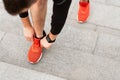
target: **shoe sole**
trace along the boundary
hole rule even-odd
[[[40,61],[42,57],[42,52],[41,55],[37,61],[35,62],[30,62],[28,59],[28,62],[32,64],[36,64]]]
[[[77,22],[81,24],[86,23],[86,21],[79,21],[78,18],[78,14],[77,16]]]

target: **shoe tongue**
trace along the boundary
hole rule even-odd
[[[80,2],[79,4],[84,7],[85,7],[90,3],[88,2]]]
[[[38,45],[36,44],[40,45],[40,39],[34,38],[34,44],[35,44]]]

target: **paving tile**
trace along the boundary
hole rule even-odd
[[[119,21],[120,22],[119,16],[120,16],[119,12],[120,14],[119,10],[120,12],[120,8],[118,7],[116,7],[108,5],[96,3],[91,3],[91,14],[88,22],[90,22],[98,25],[110,27],[108,28],[119,29],[120,29],[119,25],[120,25]],[[113,15],[114,14],[116,15]]]
[[[0,62],[0,80],[2,80],[2,76],[5,72],[7,70],[7,66],[2,65],[1,66],[2,62]]]
[[[90,1],[102,3],[106,3],[106,0],[90,0]]]
[[[56,44],[62,47],[62,46],[65,47],[72,48],[73,49],[77,49],[84,52],[90,52],[91,53],[94,49],[97,38],[97,32],[96,32],[92,30],[87,29],[89,30],[87,30],[78,28],[78,26],[74,26],[74,24],[71,24],[64,26],[64,28],[60,35],[59,34],[58,41],[60,42],[56,42]]]
[[[72,70],[71,74],[69,78],[71,80],[118,80],[120,77],[120,67],[119,62],[112,60],[111,59],[99,56],[87,54],[82,54],[80,58],[81,58],[81,65],[80,65],[73,69]]]
[[[116,36],[120,36],[120,30],[109,28],[108,28],[101,26],[97,26],[97,27],[96,31],[100,33],[103,33],[112,35]]]
[[[1,40],[4,36],[5,32],[0,31],[0,42]]]
[[[119,36],[115,36],[107,34],[100,34],[99,37],[96,48],[95,53],[97,55],[98,55],[111,58],[114,59],[118,57],[120,57],[120,37]]]
[[[3,1],[1,0],[0,0],[1,3]]]
[[[5,35],[3,40],[1,41],[0,46],[0,52],[1,56],[0,54],[1,60],[5,60],[7,63],[7,61],[13,63],[19,63],[20,65],[20,60],[24,61],[24,59],[27,63],[26,57],[27,53],[26,51],[27,51],[29,47],[28,47],[30,43],[27,43],[24,38],[25,37],[22,37],[11,34],[9,34],[9,33]]]
[[[106,0],[106,2],[107,4],[120,7],[120,1],[118,0]]]
[[[47,74],[46,74],[39,72],[27,69],[20,67],[14,65],[8,64],[1,62],[0,65],[0,69],[2,69],[2,71],[5,71],[4,74],[0,75],[1,76],[3,77],[0,79],[5,80],[17,80],[15,79],[20,80],[66,80],[61,78],[60,78]],[[7,69],[4,68],[8,67],[7,68]]]
[[[1,5],[0,3],[0,19],[1,17],[0,21],[1,25],[0,23],[0,30],[6,32],[12,33],[18,35],[23,35],[23,28],[22,30],[23,27],[22,22],[21,22],[19,17],[17,16],[12,16],[8,14],[5,10],[2,3]]]
[[[5,34],[5,32],[0,31],[0,44]],[[2,58],[3,53],[1,51],[0,54],[0,58]]]
[[[71,29],[74,28],[80,30],[90,31],[90,32],[94,31],[95,32],[97,28],[97,26],[93,24],[89,23],[86,23],[82,24],[78,22],[76,21],[78,20],[71,20],[69,17],[66,22],[65,28],[67,29],[66,25],[69,27],[71,27]]]

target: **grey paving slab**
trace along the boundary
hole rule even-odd
[[[116,36],[120,36],[120,30],[108,28],[101,26],[97,26],[97,27],[96,31],[100,33],[103,33],[112,35]]]
[[[39,72],[31,70],[30,70],[20,67],[14,65],[8,64],[1,62],[0,64],[0,68],[2,71],[6,71],[2,74],[0,74],[1,78],[1,80],[66,80],[61,78],[60,78],[47,74],[46,74]]]
[[[106,3],[106,0],[90,0],[90,1],[102,3]]]
[[[40,71],[36,69],[40,68],[38,69],[42,68],[43,71],[46,68],[46,72],[50,71],[52,71],[48,73],[50,73],[54,72],[54,74],[59,75],[64,74],[64,78],[66,76],[68,80],[97,80],[95,79],[100,80],[119,80],[120,76],[120,67],[119,62],[112,60],[108,58],[105,58],[100,56],[92,55],[87,53],[83,54],[80,54],[83,52],[77,51],[73,51],[75,52],[71,54],[73,55],[67,54],[70,53],[68,49],[66,50],[68,51],[64,50],[66,51],[65,53],[62,49],[61,52],[64,52],[60,55],[64,54],[64,55],[63,57],[58,56],[57,56],[59,52],[54,55],[53,57],[49,57],[50,52],[49,54],[44,54],[44,56],[47,55],[49,55],[45,58],[43,58],[44,60],[41,60],[40,64],[34,65],[30,65],[34,67],[33,68],[32,70],[35,70]],[[24,76],[24,74],[27,74],[26,77],[22,77],[26,79],[27,79],[31,78],[31,75],[35,75],[36,77],[36,71],[35,74],[33,74],[34,72],[31,73],[30,71],[26,71],[26,69],[22,69],[22,70],[17,68],[8,66],[8,68],[13,68],[11,69],[7,69],[7,73],[11,72],[12,69],[14,68],[14,69],[11,74],[7,75],[6,73],[4,79],[7,80],[9,79],[5,79],[6,76],[10,78],[10,76],[14,74],[15,71],[15,74],[21,73],[19,75],[15,75],[14,79],[15,78],[21,79],[20,75],[21,76]],[[70,58],[67,58],[69,60],[65,60],[65,58],[63,58],[66,54],[66,58],[68,56]],[[51,63],[47,62],[50,60],[54,61]],[[55,59],[58,62],[54,63]],[[49,66],[49,67],[45,67],[45,66]],[[72,57],[72,58],[70,57],[71,55]],[[48,60],[45,60],[46,58]],[[58,72],[56,70],[57,68]],[[57,74],[60,73],[62,74]],[[32,78],[34,80],[33,77]],[[54,50],[53,51],[54,53]]]
[[[83,54],[82,52],[76,50],[72,52],[72,53],[71,55],[71,51],[72,50],[68,49],[64,51],[64,49],[60,49],[62,50],[59,52],[58,52],[54,53],[55,52],[53,49],[52,52],[53,53],[55,54],[52,56],[54,57],[50,57],[51,51],[47,51],[49,52],[48,54],[44,54],[44,58],[41,60],[40,64],[34,65],[30,65],[34,68],[31,69],[35,70],[40,71],[51,74],[58,76],[60,76],[68,79],[69,80],[82,80],[80,79],[85,80],[97,80],[95,79],[102,80],[100,79],[105,80],[118,80],[120,75],[120,67],[119,62],[112,60],[111,59],[99,56],[93,55],[86,53]],[[62,55],[60,57],[59,53],[60,54]],[[62,52],[64,53],[61,54],[61,52]],[[50,62],[47,61],[52,61]],[[66,59],[68,60],[65,60]],[[50,67],[47,67],[48,66]]]
[[[27,52],[26,52],[28,49],[29,42],[27,43],[24,38],[25,37],[21,37],[16,35],[16,36],[12,34],[9,33],[5,35],[3,40],[1,41],[0,46],[0,56],[2,60],[3,58],[7,61],[13,63],[20,63],[20,60],[24,61],[22,62],[27,61],[26,59],[25,61],[26,57],[25,59],[26,55]]]
[[[1,77],[2,79],[2,74],[4,74],[7,69],[7,66],[0,65],[0,80],[2,80]],[[0,64],[2,63],[1,61]]]
[[[0,42],[3,37],[4,37],[5,33],[5,32],[0,31]]]
[[[47,8],[47,13],[51,14],[52,16],[52,13],[53,9],[52,11],[53,5],[53,0],[48,0],[48,1],[47,5],[48,3]]]
[[[118,0],[106,0],[106,3],[111,5],[120,7],[120,1]]]
[[[68,17],[73,18],[73,19],[77,19],[77,11],[78,11],[79,0],[72,0],[72,2],[69,10],[69,14]],[[73,16],[73,15],[75,15]],[[74,17],[74,18],[73,17]]]
[[[76,25],[71,23],[68,25],[64,26],[64,28],[59,37],[58,36],[59,43],[57,43],[55,44],[64,43],[59,45],[60,47],[61,45],[64,46],[69,47],[67,48],[77,49],[81,51],[91,53],[94,49],[96,43],[97,37],[97,32],[96,32],[92,30],[89,30],[81,29],[78,27],[82,25],[77,26],[73,26]]]
[[[120,78],[120,67],[119,62],[117,62],[108,58],[106,58],[94,55],[87,54],[83,54],[80,56],[81,60],[81,65],[80,65],[73,69],[72,70],[71,74],[69,78],[73,77],[72,78],[72,80],[119,80]]]
[[[5,32],[0,31],[0,44],[5,34]],[[0,57],[1,59],[3,54],[1,53],[0,53]]]
[[[107,34],[99,34],[99,36],[96,48],[95,53],[97,55],[98,55],[111,58],[113,59],[120,58],[120,37],[119,36],[115,36]]]
[[[96,32],[97,28],[97,26],[93,24],[89,23],[86,23],[82,24],[78,22],[76,21],[78,20],[71,20],[69,16],[66,22],[65,28],[67,29],[66,25],[72,29],[73,28],[74,30],[74,28],[79,30],[83,30],[92,32]]]
[[[44,55],[48,55],[48,57],[47,58],[43,58],[43,59],[48,59],[52,62],[48,64],[50,65],[50,66],[54,68],[54,69],[50,70],[56,72],[57,74],[57,75],[65,77],[69,80],[97,80],[95,79],[102,80],[100,79],[105,80],[109,79],[111,80],[115,80],[119,79],[119,72],[120,68],[119,67],[120,65],[117,65],[120,63],[113,60],[105,58],[100,56],[92,55],[88,53],[82,52],[74,49],[72,52],[71,49],[62,49],[62,47],[60,51],[59,49],[59,51],[55,53],[55,52],[53,49],[52,52],[54,55],[53,57],[49,58],[50,53]],[[55,61],[56,58],[57,64]],[[114,74],[116,74],[115,78],[114,75]],[[47,62],[45,60],[43,61]],[[48,52],[50,52],[49,50]],[[47,67],[46,69],[48,69]],[[60,54],[62,55],[59,55]],[[43,63],[42,64],[43,66]],[[45,63],[44,64],[45,66]],[[116,65],[118,66],[115,66]]]
[[[2,3],[1,5],[0,3],[0,19],[1,17],[0,22],[0,30],[6,32],[12,33],[18,35],[23,35],[22,28],[23,26],[21,22],[19,17],[17,16],[12,16],[8,14],[5,10]]]
[[[79,5],[79,0],[74,1],[76,0],[72,0],[71,6],[70,7],[70,11],[74,10],[75,6],[77,6]],[[79,7],[77,7],[77,8],[78,8]]]
[[[119,27],[120,23],[118,22],[120,22],[119,15],[120,11],[119,13],[120,9],[119,11],[120,8],[118,7],[108,5],[96,3],[92,2],[94,3],[91,3],[91,15],[90,16],[92,17],[89,18],[89,22],[99,25],[106,26],[110,28],[119,29],[120,29]],[[113,15],[114,14],[116,15]]]

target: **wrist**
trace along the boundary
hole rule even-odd
[[[21,20],[23,24],[23,25],[25,28],[29,28],[33,26],[31,24],[29,18],[30,17],[25,17],[27,18],[21,18]]]
[[[28,17],[28,11],[21,13],[19,15],[20,18],[24,18]]]
[[[52,40],[51,39],[49,35],[49,33],[46,37],[46,39],[48,43],[52,43],[56,41],[56,39]]]
[[[55,40],[57,37],[57,35],[53,35],[51,32],[48,34],[50,39],[53,40]]]

